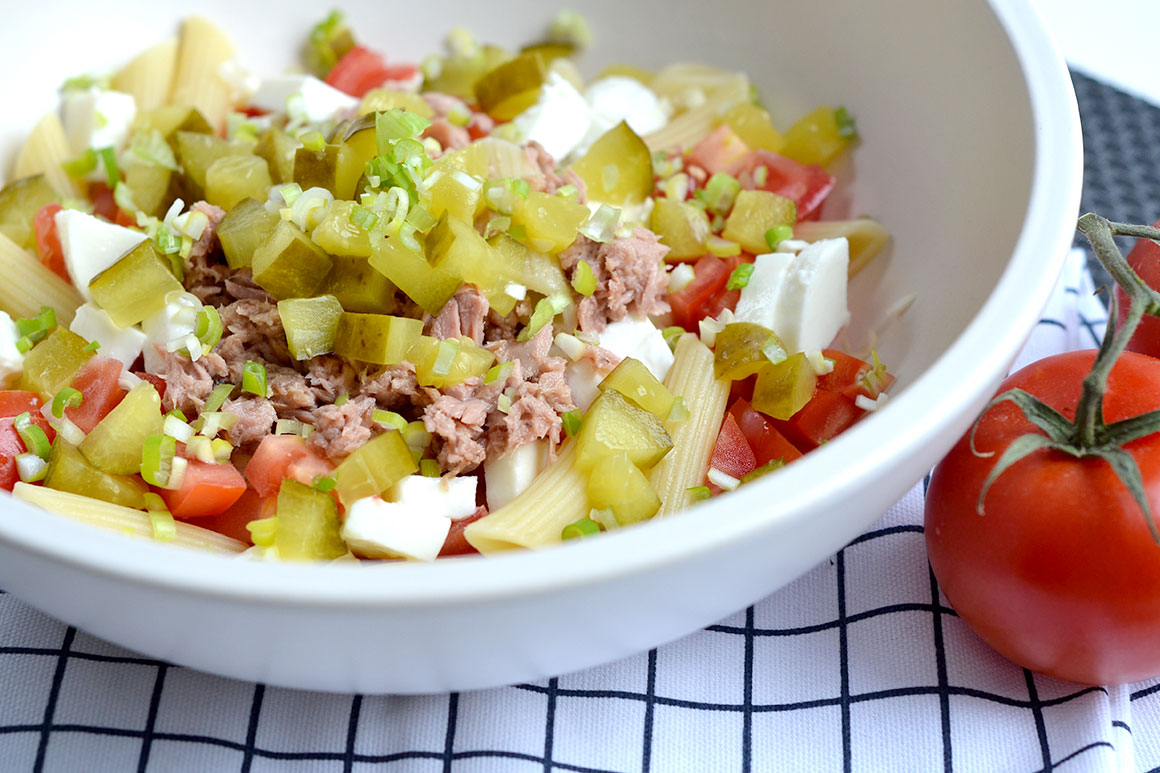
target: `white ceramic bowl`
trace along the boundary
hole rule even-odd
[[[826,447],[766,480],[670,519],[552,550],[422,565],[332,566],[266,565],[212,557],[104,533],[5,499],[0,514],[0,586],[62,620],[140,652],[215,673],[274,684],[323,690],[409,693],[485,687],[562,673],[626,656],[708,625],[789,582],[857,535],[924,474],[967,426],[997,385],[1045,303],[1072,238],[1082,170],[1078,117],[1067,71],[1034,10],[1026,2],[748,2],[732,0],[678,6],[591,0],[583,6],[598,41],[585,60],[589,74],[616,60],[654,68],[679,58],[746,70],[783,126],[818,103],[843,104],[856,116],[863,139],[828,215],[872,213],[894,232],[893,250],[856,278],[851,287],[851,340],[859,341],[891,304],[910,292],[918,296],[910,311],[882,337],[878,351],[900,380],[888,405]],[[104,5],[75,1],[61,4],[22,4],[0,47],[0,69],[13,75],[1,86],[8,109],[0,117],[0,147],[10,154],[37,116],[55,105],[54,86],[70,75],[115,64],[176,30],[177,12],[162,3]],[[449,27],[464,23],[482,39],[512,44],[533,39],[555,11],[533,0],[479,4],[424,2],[425,27],[398,28],[401,5],[345,2],[360,38],[398,62],[433,51]],[[288,65],[320,8],[203,0],[196,10],[228,27],[252,69],[274,72]]]

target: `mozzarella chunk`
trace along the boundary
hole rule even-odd
[[[128,369],[141,353],[147,339],[144,332],[133,326],[123,328],[116,325],[105,311],[90,302],[82,305],[77,309],[70,327],[71,331],[90,341],[98,341],[100,354],[119,359]]]
[[[795,256],[789,253],[771,253],[756,256],[753,270],[748,283],[741,291],[735,310],[734,317],[735,321],[757,324],[776,331],[775,324],[775,315],[780,294],[789,267]]]
[[[591,404],[599,394],[598,386],[605,376],[598,372],[593,362],[589,359],[582,359],[567,363],[565,369],[565,377],[571,391],[573,402],[582,411],[587,411]]]
[[[173,295],[164,307],[142,321],[141,327],[147,342],[143,345],[144,363],[147,371],[156,372],[162,368],[162,357],[157,348],[165,349],[171,341],[184,341],[187,336],[194,334],[197,324],[197,314],[203,305],[197,297],[187,292]]]
[[[517,116],[512,122],[523,142],[536,141],[558,162],[563,162],[586,137],[592,125],[593,119],[588,104],[575,86],[556,72],[550,72],[547,79],[542,86],[536,103]]]
[[[512,501],[528,487],[534,479],[548,464],[548,446],[545,440],[536,440],[519,446],[503,456],[487,459],[484,463],[484,472],[488,510],[494,512]]]
[[[128,252],[146,239],[145,234],[107,222],[78,210],[64,209],[55,215],[55,221],[66,266],[73,283],[87,300],[92,300],[88,285],[94,277],[106,269]]]
[[[425,561],[435,560],[444,543],[452,523],[451,518],[427,512],[404,503],[386,501],[378,497],[369,497],[355,501],[347,511],[341,534],[351,551],[357,555],[369,558],[406,558]]]
[[[592,82],[585,90],[584,96],[595,116],[610,129],[624,120],[639,137],[650,134],[664,127],[669,120],[669,111],[656,94],[645,85],[633,78],[625,76],[609,76]]]
[[[623,358],[630,357],[641,361],[657,379],[663,381],[674,361],[674,356],[663,336],[663,332],[645,318],[627,316],[623,319],[609,324],[599,336],[599,345]]]
[[[19,351],[16,344],[20,337],[14,321],[6,312],[0,311],[0,386],[8,386],[19,377],[23,368],[24,354]]]
[[[476,493],[478,478],[474,476],[446,477],[428,477],[420,475],[411,475],[394,484],[387,493],[387,500],[397,503],[403,504],[412,509],[457,520],[470,516],[476,511]]]
[[[96,149],[121,146],[127,138],[136,114],[135,98],[129,94],[92,87],[84,91],[67,90],[62,97],[62,122],[72,153],[79,154],[91,148]]]
[[[291,114],[291,118],[302,118],[310,122],[321,122],[332,118],[337,112],[357,108],[361,101],[310,75],[285,75],[264,79],[250,99],[252,105],[267,111]]]

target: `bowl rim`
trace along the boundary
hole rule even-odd
[[[132,539],[37,510],[37,518],[0,518],[0,541],[50,561],[129,582],[239,602],[258,601],[272,605],[355,608],[432,607],[495,599],[512,600],[636,575],[728,547],[778,523],[787,527],[875,482],[895,459],[904,458],[909,450],[933,443],[952,415],[964,405],[981,405],[993,383],[959,379],[955,363],[970,360],[997,383],[1019,350],[1051,293],[1074,235],[1073,219],[1061,220],[1062,213],[1078,213],[1083,170],[1079,116],[1068,70],[1037,9],[1030,2],[987,1],[1018,61],[1030,101],[1035,154],[1029,203],[1012,256],[988,299],[946,351],[889,404],[843,434],[839,444],[846,450],[844,476],[835,482],[829,475],[833,458],[828,454],[806,455],[785,472],[796,485],[780,488],[778,508],[770,509],[763,485],[740,490],[689,509],[678,518],[663,519],[597,540],[562,545],[546,551],[515,551],[500,555],[444,560],[431,564],[402,563],[305,565],[267,563],[186,551],[177,561],[170,546]],[[9,498],[8,507],[32,508]]]

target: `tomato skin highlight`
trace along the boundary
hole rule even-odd
[[[982,517],[975,512],[979,490],[997,458],[1010,443],[1027,432],[1038,432],[1014,405],[1005,402],[987,411],[977,424],[976,449],[995,455],[984,458],[972,453],[965,435],[934,470],[925,501],[925,535],[930,563],[949,602],[964,621],[996,650],[1020,665],[1055,678],[1090,684],[1114,684],[1142,680],[1160,672],[1160,546],[1152,539],[1144,514],[1105,460],[1094,457],[1078,459],[1059,451],[1041,449],[1016,463],[999,476],[987,494]],[[1017,387],[1028,391],[1072,419],[1084,379],[1094,359],[1094,351],[1064,353],[1034,363],[1007,378],[1000,390]],[[1110,375],[1104,403],[1105,418],[1110,423],[1160,408],[1160,360],[1127,351],[1120,357]],[[1137,462],[1153,513],[1160,512],[1160,435],[1151,435],[1123,446]]]

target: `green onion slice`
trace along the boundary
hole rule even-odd
[[[176,453],[176,440],[172,436],[157,434],[147,436],[142,451],[141,476],[146,482],[156,486],[163,487],[168,485],[172,469],[172,461]]]
[[[838,127],[838,133],[840,137],[853,140],[859,137],[855,121],[845,107],[838,107],[833,114]]]
[[[785,462],[784,458],[776,458],[757,468],[741,477],[741,484],[746,484],[758,479],[785,466]]]
[[[750,263],[742,263],[735,268],[730,276],[726,286],[728,290],[739,290],[747,287],[754,271],[754,264]]]
[[[425,477],[436,478],[440,477],[442,473],[439,465],[437,461],[433,459],[422,459],[420,462],[420,474]]]
[[[265,366],[260,363],[252,361],[247,361],[243,368],[242,391],[250,393],[262,397],[267,397],[267,375]]]
[[[46,461],[51,451],[51,445],[44,430],[32,422],[30,412],[25,411],[14,418],[14,425],[27,451],[35,454]]]
[[[372,415],[372,421],[383,426],[401,430],[405,428],[407,424],[406,419],[396,412],[380,409],[376,409]]]
[[[764,235],[765,242],[771,250],[775,250],[781,241],[793,238],[793,227],[789,225],[778,225],[767,230]]]
[[[209,352],[221,339],[223,332],[223,327],[218,310],[214,306],[206,305],[198,311],[196,325],[194,333],[203,346],[203,352]]]
[[[68,408],[80,406],[83,400],[83,396],[81,392],[75,388],[66,386],[59,391],[53,398],[51,406],[52,415],[56,418],[62,418],[66,409]]]
[[[702,485],[688,488],[687,491],[692,502],[704,501],[712,497],[712,493],[708,486]]]
[[[583,538],[598,534],[601,530],[600,525],[590,518],[586,517],[564,527],[561,533],[561,539],[565,540]]]
[[[121,176],[116,158],[115,150],[112,146],[96,151],[105,169],[107,185],[112,189],[116,188],[117,183],[121,181]]]
[[[483,384],[491,384],[496,382],[503,383],[507,381],[514,368],[514,362],[510,361],[506,361],[490,368],[485,375]]]
[[[587,261],[579,260],[573,272],[571,283],[576,292],[584,296],[592,296],[595,291],[597,285],[597,281],[595,275]]]
[[[718,172],[711,176],[703,189],[697,192],[696,199],[704,203],[709,212],[718,215],[725,215],[731,210],[735,199],[740,190],[740,184],[737,179],[726,173]]]
[[[453,339],[446,339],[439,342],[436,359],[432,367],[432,372],[437,375],[445,376],[449,374],[452,365],[459,351],[460,346],[459,342]]]
[[[579,409],[574,409],[561,414],[561,419],[565,432],[568,437],[574,437],[579,431],[582,423],[583,415]]]
[[[20,480],[26,483],[38,482],[46,477],[48,468],[47,462],[35,453],[26,452],[15,455],[15,461]]]
[[[19,318],[14,321],[18,335],[23,339],[27,339],[30,344],[34,344],[44,339],[50,330],[55,327],[57,323],[54,310],[44,305],[36,316],[28,318]]]
[[[332,476],[317,475],[311,485],[317,490],[326,493],[331,491],[336,487],[337,483],[336,478]]]
[[[666,422],[673,423],[679,423],[685,421],[690,418],[691,414],[682,397],[676,396],[668,414],[666,418]]]
[[[214,388],[204,402],[202,410],[202,414],[218,411],[224,404],[233,392],[234,388],[233,384],[220,384]]]

